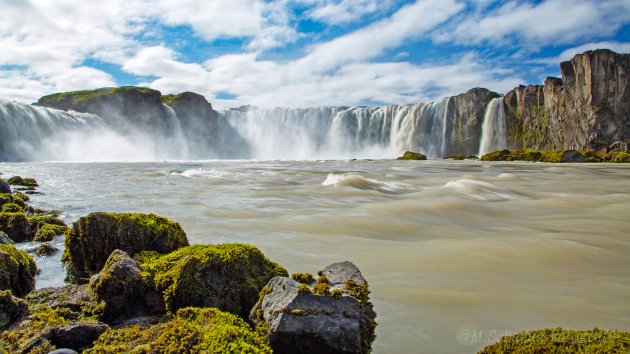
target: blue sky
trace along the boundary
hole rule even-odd
[[[548,76],[560,76],[559,63],[589,49],[607,48],[620,52],[630,53],[630,0],[526,0],[516,1],[472,0],[266,0],[113,0],[91,1],[50,0],[0,0],[0,98],[32,102],[42,95],[65,91],[124,85],[146,86],[168,93],[191,91],[202,93],[217,109],[241,105],[307,107],[327,105],[373,105],[421,102],[464,92],[473,87],[485,87],[503,93],[520,84],[539,84]]]

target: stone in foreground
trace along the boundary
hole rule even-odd
[[[0,244],[0,290],[11,290],[13,294],[19,297],[23,297],[35,288],[35,278],[39,272],[34,259],[24,251],[18,249],[11,245]]]
[[[21,317],[28,313],[28,307],[25,301],[14,296],[12,294],[10,290],[0,291],[0,332],[6,328]]]
[[[79,219],[68,233],[65,242],[66,249],[64,253],[63,260],[67,266],[69,279],[73,282],[81,283],[87,281],[89,277],[99,272],[112,252],[118,248],[132,256],[143,251],[154,251],[162,254],[169,253],[188,245],[186,235],[179,223],[173,222],[166,218],[152,214],[123,214],[98,212],[90,214]]]
[[[248,324],[237,316],[220,311],[214,308],[185,308],[177,311],[176,316],[168,322],[156,324],[148,328],[142,328],[136,325],[120,329],[111,329],[105,332],[94,344],[93,348],[83,352],[87,354],[138,353],[271,353],[270,349],[258,333],[252,331]]]
[[[257,325],[258,330],[266,333],[274,353],[369,353],[375,336],[376,316],[369,298],[368,284],[356,266],[350,262],[334,263],[325,268],[317,279],[309,284],[302,284],[288,277],[277,277],[272,279],[262,291],[258,302],[251,311],[250,320]]]

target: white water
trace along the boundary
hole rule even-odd
[[[251,109],[247,111],[227,110],[220,113],[216,121],[200,117],[184,125],[170,107],[164,105],[165,121],[146,119],[152,124],[125,121],[123,117],[115,117],[109,121],[95,115],[67,112],[0,100],[0,161],[144,161],[210,159],[225,158],[229,159],[284,160],[370,158],[393,158],[407,150],[418,151],[432,158],[444,157],[447,144],[446,121],[454,121],[453,97],[448,97],[435,102],[410,105],[393,105],[381,107],[328,107],[305,109]]]
[[[506,130],[506,113],[502,96],[491,100],[485,112],[482,128],[482,135],[480,143],[479,152],[480,157],[488,153],[507,148]]]

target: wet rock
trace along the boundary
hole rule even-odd
[[[28,253],[34,254],[41,257],[48,256],[55,254],[55,253],[60,250],[48,242],[45,242],[37,247],[26,251]]]
[[[563,152],[562,162],[573,163],[578,163],[585,162],[585,156],[583,155],[579,152],[575,150],[567,150]]]
[[[79,219],[67,234],[65,241],[66,249],[64,253],[63,260],[67,267],[69,279],[73,282],[85,282],[90,276],[99,272],[112,252],[118,249],[133,255],[143,251],[154,251],[160,253],[169,253],[189,244],[186,235],[180,224],[163,217],[152,214],[128,214],[106,213],[99,212],[90,214]]]
[[[9,238],[7,234],[3,231],[0,231],[0,244],[12,245],[14,244],[13,240]]]
[[[71,349],[65,348],[60,348],[62,349],[57,349],[49,352],[48,354],[78,354],[77,352]]]
[[[0,178],[0,193],[12,193],[10,185],[4,180],[5,179]]]
[[[397,160],[427,160],[427,158],[425,155],[418,153],[410,151],[406,151],[403,155],[403,156],[397,158]]]
[[[257,303],[251,311],[250,320],[262,331],[266,333],[274,353],[369,353],[375,336],[376,316],[369,298],[369,286],[356,266],[349,261],[330,265],[322,271],[314,286],[300,283],[287,277],[275,277],[264,288]]]
[[[93,342],[97,340],[109,327],[105,324],[100,322],[77,322],[70,325],[58,328],[54,333],[50,341],[55,347],[70,348],[80,351],[92,346]]]
[[[104,315],[104,320],[111,323],[117,320],[148,315],[160,314],[165,312],[164,302],[161,295],[144,282],[139,264],[123,251],[115,250],[111,255],[100,273],[93,276],[90,280],[90,288],[97,300],[105,302]]]
[[[33,258],[25,252],[18,249],[11,245],[0,244],[0,290],[11,290],[13,294],[19,297],[23,297],[34,289],[35,285],[35,278],[39,271]]]
[[[0,331],[5,329],[20,318],[28,313],[28,307],[25,301],[14,296],[12,294],[10,290],[4,290],[0,292]]]
[[[155,284],[156,290],[162,294],[168,310],[174,312],[178,309],[190,306],[199,307],[214,307],[247,318],[252,307],[256,302],[260,291],[270,279],[276,276],[288,276],[287,270],[266,258],[262,252],[254,246],[241,244],[224,244],[222,245],[196,245],[180,249],[167,255],[162,255],[152,252],[144,252],[137,257],[151,282]]]
[[[37,187],[38,185],[37,181],[35,179],[31,178],[24,178],[20,176],[16,176],[9,178],[7,181],[8,184],[13,185],[23,186],[30,187]]]

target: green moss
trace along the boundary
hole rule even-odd
[[[0,206],[7,204],[13,203],[18,205],[23,209],[27,207],[26,203],[24,201],[19,195],[15,194],[12,194],[6,193],[4,194],[0,194]]]
[[[172,320],[143,329],[138,326],[133,326],[122,329],[111,329],[105,332],[95,343],[94,347],[83,352],[92,354],[109,353],[265,353],[272,353],[265,340],[259,333],[252,331],[248,324],[236,316],[211,308],[185,308],[179,310]]]
[[[417,153],[410,151],[406,151],[403,155],[403,156],[397,158],[397,160],[427,160],[427,158],[425,155],[418,153]]]
[[[14,193],[13,191],[13,196],[19,198],[24,202],[26,202],[30,201],[30,197],[24,193],[23,193],[19,191],[15,191]]]
[[[37,187],[38,185],[37,181],[35,179],[31,178],[24,178],[20,176],[16,176],[9,178],[6,182],[11,185],[16,185],[33,187]]]
[[[70,322],[68,316],[71,313],[65,309],[52,309],[49,307],[42,307],[37,310],[28,316],[28,321],[23,321],[18,327],[11,331],[3,333],[0,339],[0,346],[4,345],[10,352],[46,353],[56,349],[49,341],[55,329],[68,325]]]
[[[181,98],[182,94],[178,94],[174,95],[175,94],[170,94],[168,95],[162,95],[161,98],[161,103],[172,107],[177,101]]]
[[[34,240],[39,242],[50,241],[54,240],[57,236],[62,234],[66,229],[65,227],[56,225],[46,224],[39,228],[36,233]]]
[[[559,163],[563,161],[566,152],[561,150],[557,151],[537,150],[509,150],[505,150],[497,151],[489,153],[481,157],[481,161],[525,161],[538,162]]]
[[[161,256],[155,252],[144,252],[135,257],[141,264],[145,281],[154,285],[157,290],[163,294],[167,309],[173,312],[180,308],[191,306],[208,307],[217,307],[222,310],[237,314],[246,319],[260,292],[270,279],[276,276],[288,276],[287,270],[266,258],[258,248],[243,244],[224,244],[222,245],[196,245],[183,248],[169,254]]]
[[[1,211],[4,212],[13,213],[22,212],[24,211],[22,207],[21,208],[18,204],[12,203],[7,203],[3,205]]]
[[[18,249],[12,245],[8,245],[0,244],[0,290],[11,290],[15,295],[20,297],[25,295],[34,289],[36,276],[39,272],[34,259],[25,252]]]
[[[605,159],[608,161],[615,163],[630,163],[630,152],[623,150],[614,150],[607,154]]]
[[[331,292],[331,296],[338,299],[342,297],[343,293],[344,292],[340,289],[335,289]]]
[[[595,353],[613,353],[626,354],[630,348],[630,333],[626,332],[600,330],[596,328],[591,331],[565,330],[561,328],[554,328],[518,333],[514,335],[502,337],[498,342],[484,348],[480,353],[484,354],[505,353]]]
[[[15,242],[31,241],[32,237],[31,230],[29,226],[27,215],[23,212],[10,213],[6,212],[0,212],[0,231],[4,232]]]
[[[308,285],[306,284],[302,284],[297,288],[298,293],[304,294],[308,294],[313,292],[312,291]]]
[[[344,284],[344,290],[348,291],[350,295],[358,299],[361,304],[364,305],[369,303],[369,293],[370,295],[369,285],[367,281],[362,285],[351,279],[348,279]]]
[[[311,284],[314,280],[314,278],[312,274],[310,273],[294,273],[293,275],[292,273],[292,278],[300,283],[305,284]]]
[[[48,242],[46,242],[31,251],[31,253],[33,253],[41,257],[52,255],[58,251],[59,250]]]
[[[69,102],[72,104],[77,104],[84,101],[96,99],[102,97],[124,92],[135,91],[146,94],[160,93],[157,91],[146,87],[125,86],[120,87],[111,88],[102,88],[94,90],[85,90],[59,93],[46,96],[40,98],[39,102],[46,103],[52,103]]]
[[[0,292],[0,331],[4,330],[8,326],[22,316],[28,314],[28,307],[25,301],[21,299],[15,297],[10,290],[4,290]]]
[[[119,249],[133,256],[144,251],[155,251],[161,253],[167,253],[188,245],[186,234],[179,224],[164,217],[152,214],[98,213],[93,213],[79,219],[68,232],[65,241],[66,249],[62,259],[67,266],[68,272],[72,280],[79,281],[99,272],[109,256],[115,249]]]
[[[330,294],[330,285],[327,283],[317,283],[313,288],[313,293],[317,295],[329,296]]]

